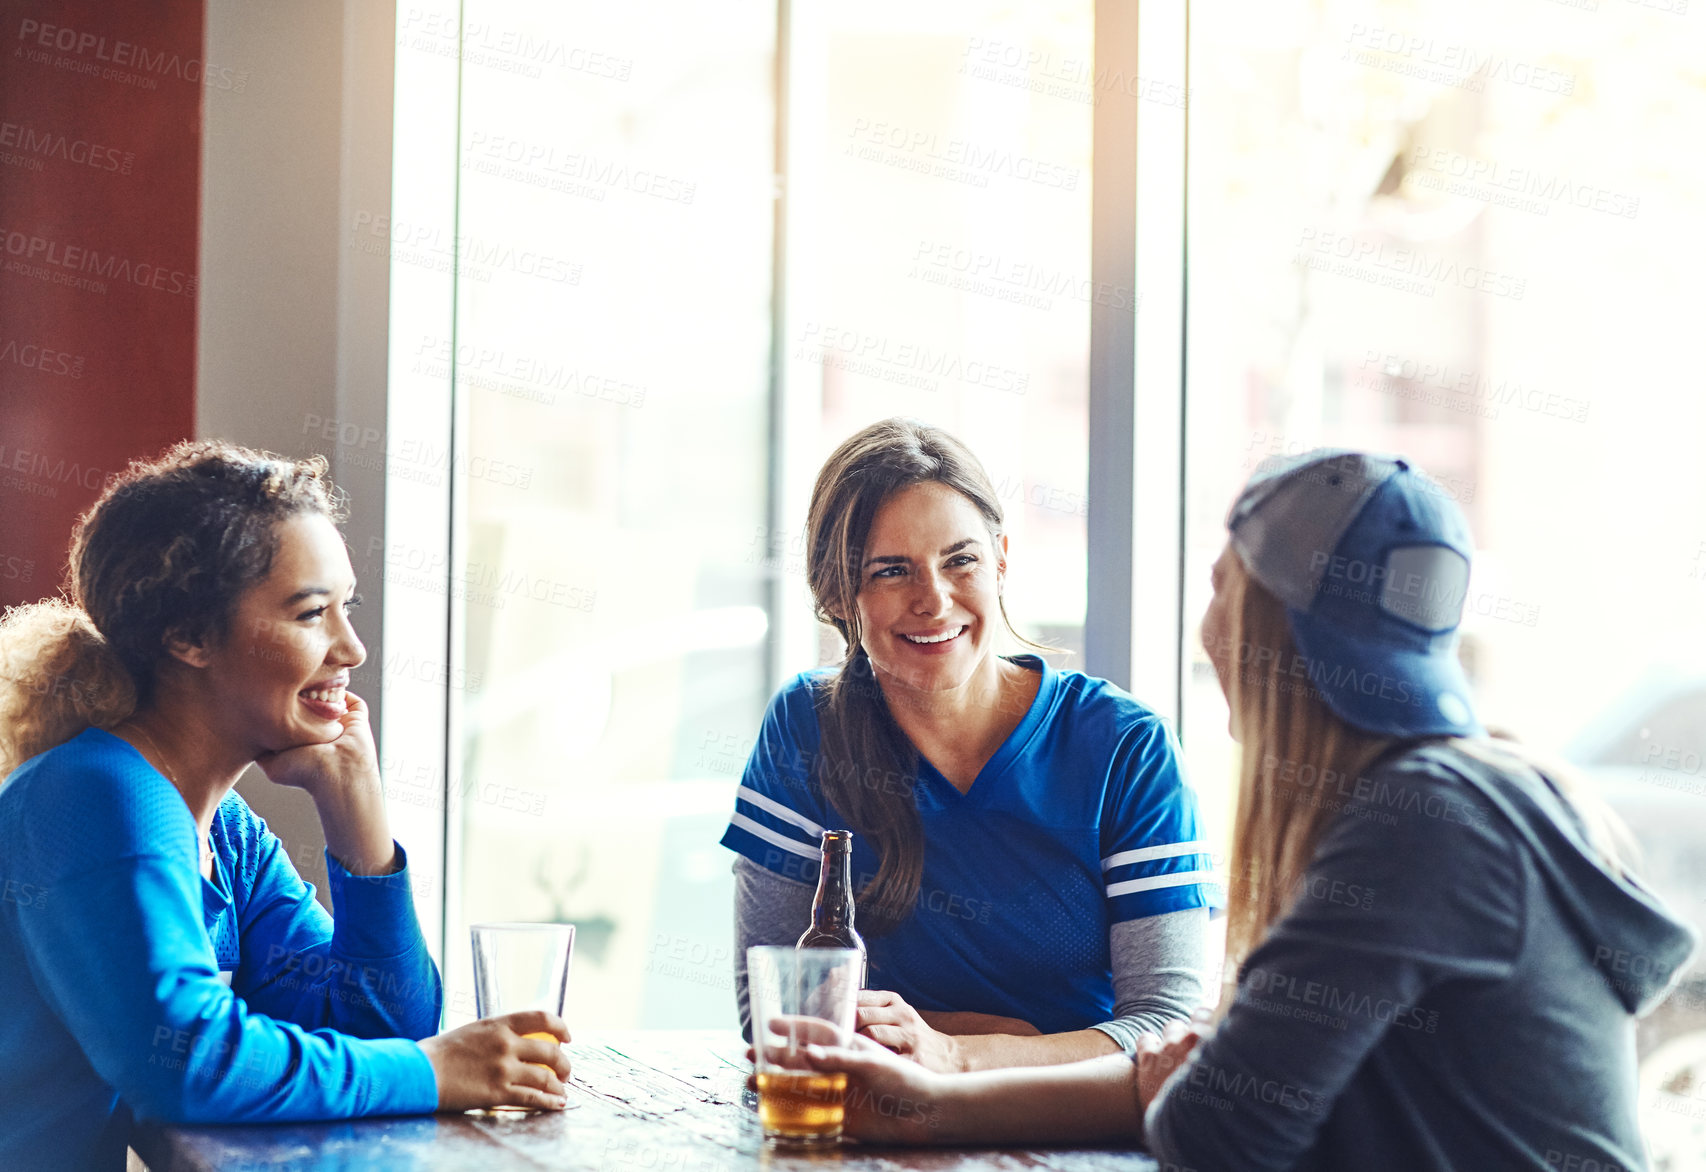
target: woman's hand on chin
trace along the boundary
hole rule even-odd
[[[346,691],[348,708],[340,718],[342,732],[331,742],[299,746],[262,755],[256,761],[272,782],[305,790],[316,803],[329,853],[353,875],[378,875],[394,873],[403,863],[390,833],[381,780],[366,705],[359,697]]]
[[[377,793],[381,787],[377,757],[366,704],[356,693],[345,691],[347,709],[339,719],[343,731],[326,743],[307,744],[263,754],[255,762],[272,782],[304,790],[317,799],[337,791],[346,798],[363,786]]]

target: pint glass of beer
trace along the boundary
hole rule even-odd
[[[802,1054],[805,1045],[848,1045],[853,1035],[864,956],[856,949],[801,949],[791,946],[750,947],[747,954],[760,1118],[766,1140],[780,1144],[813,1146],[838,1143],[842,1131],[846,1074],[814,1072]]]

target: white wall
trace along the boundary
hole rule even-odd
[[[206,59],[234,69],[243,91],[208,89],[204,99],[198,359],[197,433],[299,457],[319,453],[331,460],[333,479],[349,492],[351,518],[344,528],[365,603],[354,617],[369,657],[353,684],[382,720],[379,683],[383,602],[382,550],[389,268],[387,258],[351,248],[357,214],[385,215],[390,207],[395,7],[369,0],[301,0],[286,4],[207,0]],[[321,830],[310,799],[297,791],[274,787],[253,770],[238,788],[286,844],[303,874],[327,899]]]

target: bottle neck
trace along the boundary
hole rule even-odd
[[[832,833],[824,835],[820,876],[814,901],[813,926],[819,929],[851,928],[854,920],[855,906],[852,883],[851,837]]]

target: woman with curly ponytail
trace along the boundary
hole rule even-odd
[[[0,1168],[122,1168],[132,1121],[225,1122],[319,1119],[504,1105],[562,1107],[568,1065],[555,1040],[568,1034],[554,1014],[512,1014],[435,1037],[443,991],[415,915],[405,852],[391,837],[366,705],[347,686],[366,653],[349,620],[359,596],[340,531],[341,502],[319,458],[297,462],[220,442],[181,443],[155,461],[134,463],[77,523],[64,597],[8,610],[0,624],[0,1041]],[[233,789],[250,764],[314,800],[324,830],[334,916],[326,915],[275,837]]]

